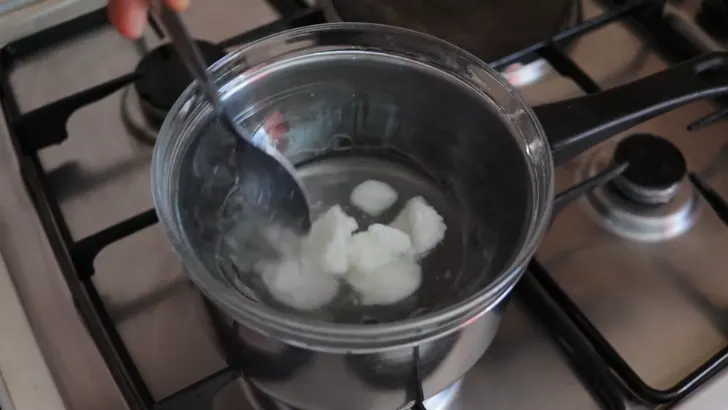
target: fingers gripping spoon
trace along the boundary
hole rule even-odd
[[[168,8],[163,0],[154,0],[153,5],[154,12],[170,38],[179,56],[216,112],[224,129],[237,137],[236,151],[237,159],[242,166],[239,191],[243,196],[244,205],[256,211],[257,215],[266,217],[269,221],[304,232],[310,228],[310,211],[306,195],[302,185],[296,176],[294,166],[273,147],[265,143],[255,144],[247,137],[221,99],[218,89],[213,79],[207,71],[207,67],[197,45],[191,37],[180,15]]]

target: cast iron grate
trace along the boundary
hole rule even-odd
[[[74,302],[130,408],[175,410],[212,408],[213,397],[225,386],[239,376],[235,370],[227,367],[160,401],[155,401],[123,343],[103,302],[92,281],[95,257],[106,246],[156,223],[158,218],[152,209],[120,222],[78,241],[73,240],[39,159],[38,152],[49,145],[58,144],[69,138],[65,125],[72,113],[132,83],[139,74],[131,73],[62,99],[27,113],[21,114],[9,78],[15,62],[75,36],[107,25],[106,10],[99,10],[8,44],[0,51],[0,103],[7,121],[12,142],[18,156],[22,175],[73,296]],[[637,400],[654,404],[678,400],[728,364],[728,347],[715,356],[673,388],[662,391],[654,390],[638,377],[535,260],[515,293],[561,349],[589,389],[605,408],[624,409],[624,393],[613,377],[613,372],[625,383]],[[617,21],[631,20],[669,57],[677,61],[698,55],[698,51],[660,21],[661,3],[657,1],[606,1],[607,11],[598,17],[583,22],[552,37],[490,64],[495,68],[502,68],[528,55],[537,55],[545,59],[562,75],[571,79],[586,93],[598,92],[601,88],[561,50],[558,45]],[[323,11],[307,6],[302,0],[268,0],[283,18],[218,43],[224,49],[286,29],[324,22]],[[575,197],[619,174],[625,167],[621,164],[592,180],[571,189],[557,197],[557,209]],[[728,220],[728,204],[712,192],[694,174],[691,179],[718,213]],[[413,362],[412,396],[415,410],[425,409],[416,351]],[[724,106],[712,116],[698,121],[694,127],[708,125],[728,114]],[[153,25],[160,37],[162,32]]]

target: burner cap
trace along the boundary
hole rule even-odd
[[[141,74],[134,84],[136,91],[139,96],[145,116],[155,124],[160,124],[175,102],[192,80],[186,68],[171,44],[164,44],[151,51],[142,58],[137,67],[136,72]],[[223,57],[226,53],[223,49],[213,44],[202,41],[196,41],[206,62],[210,65]]]
[[[595,155],[582,163],[577,175],[580,181],[600,175],[614,165],[615,157],[635,159],[618,182],[597,188],[583,197],[584,211],[606,230],[626,239],[641,242],[659,242],[671,239],[683,234],[695,226],[703,207],[700,195],[694,185],[684,178],[673,186],[668,182],[678,180],[677,173],[671,174],[667,169],[685,168],[684,161],[675,147],[663,139],[652,135],[639,134],[628,137],[618,144],[620,153],[608,147],[596,150]],[[667,167],[661,172],[659,163],[671,163],[677,162],[677,166]],[[659,198],[660,194],[671,199],[664,203],[654,201],[655,195]],[[643,185],[633,184],[635,180]],[[650,198],[653,202],[647,203]]]
[[[336,15],[345,21],[377,23],[403,27],[435,36],[461,47],[487,62],[491,62],[549,38],[573,24],[577,18],[578,4],[576,0],[426,0],[330,0]]]
[[[666,139],[650,134],[634,134],[620,141],[615,149],[613,159],[614,163],[629,163],[628,167],[625,172],[613,181],[613,185],[618,191],[629,199],[642,204],[649,205],[663,204],[669,202],[674,196],[687,173],[687,167],[685,159],[679,149]]]

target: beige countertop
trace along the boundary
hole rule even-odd
[[[0,407],[4,410],[46,410],[63,409],[64,405],[40,350],[30,325],[7,270],[4,260],[0,257],[0,313],[0,327],[2,334],[0,338]]]
[[[4,260],[0,254],[0,324],[2,335],[0,339],[0,407],[4,410],[63,410],[65,406],[40,349],[23,307],[20,301]],[[9,10],[0,8],[0,45],[105,6],[106,0],[36,0],[23,2],[16,9],[7,4]],[[13,192],[6,178],[0,178],[0,190],[8,195]],[[16,165],[14,160],[6,163]],[[0,121],[3,127],[5,121]],[[3,235],[10,234],[4,231]]]
[[[95,9],[102,7],[106,4],[106,0],[36,0],[23,2],[21,6],[0,14],[0,44],[4,44],[18,38],[70,19]]]

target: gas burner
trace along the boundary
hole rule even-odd
[[[689,230],[695,224],[700,208],[700,195],[686,177],[687,171],[685,160],[680,151],[666,139],[647,134],[634,134],[619,142],[614,150],[602,149],[586,162],[578,177],[581,180],[595,176],[617,163],[628,163],[628,169],[611,183],[588,194],[584,199],[588,214],[608,230],[622,237],[635,241],[655,242],[673,238]]]
[[[123,123],[127,130],[133,137],[142,142],[151,145],[155,144],[159,127],[151,125],[142,111],[140,98],[132,87],[124,89],[122,98],[121,111],[121,116]]]
[[[492,62],[551,37],[563,30],[577,24],[581,19],[581,2],[577,0],[556,0],[550,1],[528,0],[452,0],[448,1],[434,0],[427,1],[417,0],[322,0],[323,8],[329,20],[333,20],[378,23],[403,27],[433,35],[461,47],[487,62]],[[504,68],[503,73],[514,86],[525,86],[536,81],[549,71],[549,65],[539,57],[531,54]]]
[[[164,44],[147,53],[140,61],[137,66],[136,72],[141,74],[138,80],[134,81],[134,88],[138,97],[143,115],[152,127],[158,128],[177,99],[193,80],[171,44]],[[211,64],[223,57],[227,53],[221,48],[206,41],[196,41],[207,64]]]
[[[687,174],[687,167],[686,162],[680,150],[669,141],[663,138],[649,134],[635,134],[624,139],[618,143],[613,155],[614,164],[629,163],[628,169],[613,181],[614,188],[629,199],[641,204],[649,205],[666,204],[674,197]]]
[[[255,409],[266,410],[303,410],[294,408],[276,401],[254,386],[253,384],[241,379],[243,390],[246,396],[254,405]],[[424,401],[424,407],[428,410],[445,410],[451,407],[456,401],[461,388],[462,380],[458,380],[443,391]]]

